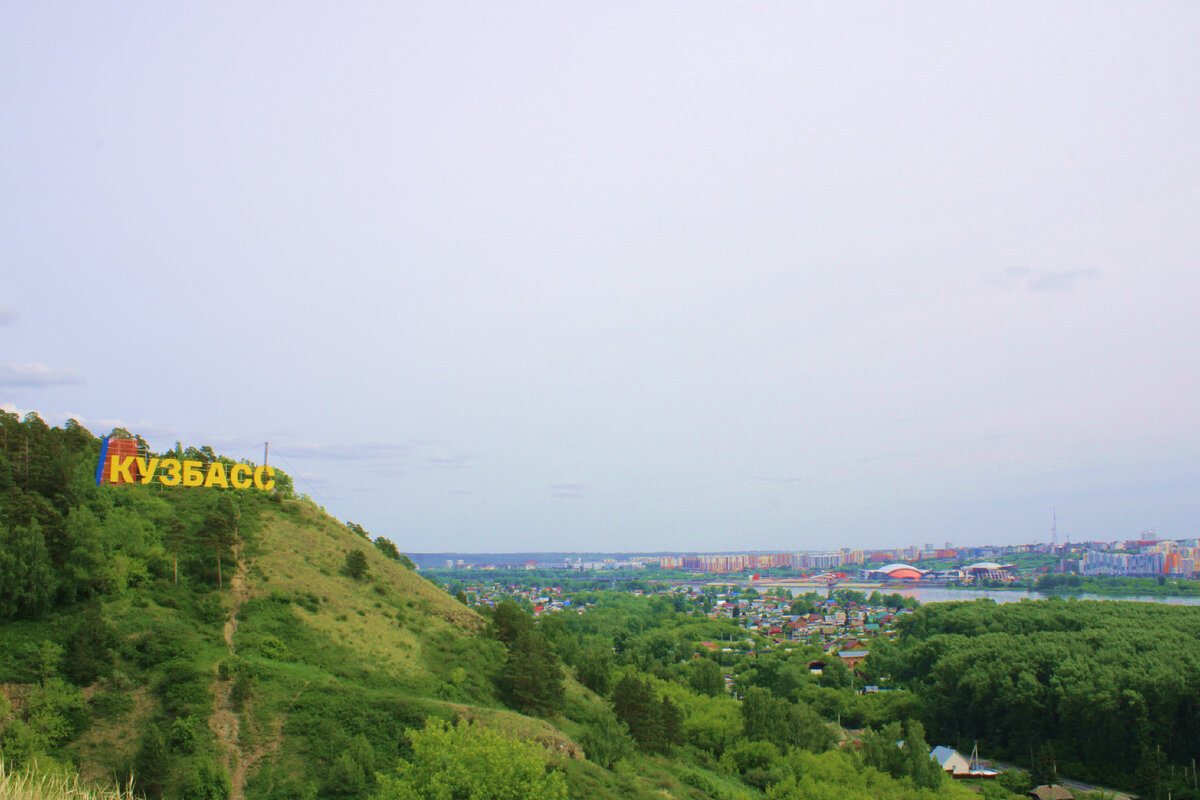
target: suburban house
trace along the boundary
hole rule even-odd
[[[970,761],[956,750],[943,746],[938,746],[933,748],[930,754],[931,759],[937,761],[943,770],[953,777],[966,777],[971,773]]]
[[[848,668],[853,669],[869,655],[869,651],[865,650],[840,650],[837,654],[845,663]]]

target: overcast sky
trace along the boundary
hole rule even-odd
[[[1152,528],[1170,539],[1200,534],[1200,5],[1193,3],[668,3],[8,3],[0,14],[0,404],[60,424],[70,414],[99,436],[120,423],[164,450],[177,441],[259,460],[262,444],[319,504],[410,551],[807,549],[1047,541],[1054,507],[1061,537],[1118,539]]]

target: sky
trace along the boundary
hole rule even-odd
[[[1200,533],[1200,4],[1171,2],[661,3],[116,2],[7,3],[0,14],[0,406],[59,424],[73,416],[98,436],[122,425],[164,450],[176,441],[258,461],[268,440],[271,460],[325,509],[413,552],[804,550],[1048,541],[1053,514],[1061,540],[1123,540],[1149,528],[1170,539]]]

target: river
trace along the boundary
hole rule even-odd
[[[933,602],[966,601],[981,598],[989,598],[998,603],[1016,602],[1025,599],[1046,599],[1053,596],[1091,600],[1118,600],[1187,605],[1200,605],[1200,597],[1183,597],[1132,595],[1111,596],[1087,593],[1054,595],[1031,590],[954,589],[931,587],[898,588],[894,587],[877,587],[882,594],[897,593],[906,597],[913,597],[922,603]],[[790,589],[794,597],[809,591],[818,591],[824,596],[824,587],[802,586],[775,584]],[[770,587],[771,583],[755,581],[753,585],[760,590]],[[855,586],[854,588],[869,595],[876,588]]]
[[[989,598],[998,603],[1016,602],[1025,599],[1046,599],[1053,596],[1091,600],[1119,600],[1186,605],[1200,605],[1200,597],[1182,597],[1143,595],[1101,595],[1089,593],[1069,594],[1049,594],[1032,590],[951,589],[932,587],[914,587],[889,590],[907,597],[915,597],[920,603],[971,600],[979,598]]]

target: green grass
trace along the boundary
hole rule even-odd
[[[405,729],[422,727],[425,717],[467,718],[515,737],[538,741],[554,752],[579,751],[563,720],[534,720],[501,707],[492,679],[504,660],[504,646],[480,634],[485,620],[416,572],[386,557],[372,544],[303,501],[272,502],[245,497],[239,524],[247,570],[244,596],[236,599],[230,585],[235,568],[231,555],[223,559],[224,589],[193,580],[147,582],[106,598],[102,614],[111,629],[114,660],[109,673],[89,689],[88,722],[68,744],[49,755],[76,763],[84,782],[129,775],[155,728],[169,741],[164,791],[176,794],[199,764],[220,761],[222,753],[208,723],[213,711],[213,681],[218,672],[234,692],[240,712],[239,752],[251,761],[246,794],[250,800],[292,796],[302,790],[333,791],[331,766],[361,736],[374,748],[376,771],[392,770],[408,749]],[[44,641],[63,646],[79,621],[78,609],[62,609],[43,620],[0,626],[0,681],[28,687],[38,681]],[[367,574],[359,581],[344,574],[346,552],[359,549],[367,559]],[[221,631],[228,616],[237,605],[236,654],[229,653]],[[179,499],[179,513],[194,514],[206,507],[202,497]],[[639,787],[639,781],[623,777],[604,779]]]

